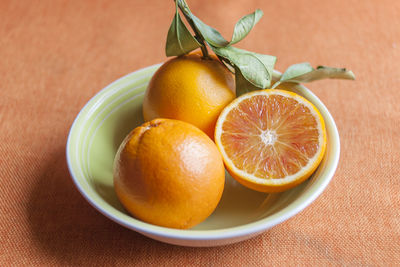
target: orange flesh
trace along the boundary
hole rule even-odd
[[[319,146],[319,138],[318,125],[317,121],[311,113],[309,108],[293,99],[278,95],[256,95],[243,101],[228,113],[222,127],[221,142],[226,151],[227,155],[238,169],[242,170],[257,177],[266,179],[273,178],[282,178],[296,173],[306,165],[310,159],[317,153]]]

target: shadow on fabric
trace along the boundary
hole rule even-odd
[[[57,261],[79,264],[98,262],[107,257],[112,258],[116,256],[140,256],[146,246],[161,244],[137,233],[124,228],[106,218],[89,205],[81,195],[73,183],[68,170],[64,148],[60,148],[51,158],[37,176],[38,180],[31,192],[26,211],[31,232],[31,237],[34,243],[43,253],[43,257],[56,257]]]
[[[105,217],[88,204],[74,185],[68,170],[64,149],[61,146],[36,176],[38,180],[31,192],[26,211],[31,233],[30,238],[35,246],[40,252],[41,258],[47,262],[66,263],[74,265],[106,265],[119,263],[134,264],[163,263],[170,261],[171,257],[185,261],[190,265],[190,258],[194,257],[201,250],[214,255],[217,251],[235,249],[239,244],[212,248],[200,248],[182,247],[166,244],[150,239],[117,224]],[[250,242],[261,243],[262,237],[255,237]]]

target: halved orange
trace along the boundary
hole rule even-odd
[[[297,94],[288,91],[267,89],[256,91],[242,95],[225,107],[218,119],[215,132],[215,141],[222,155],[226,167],[231,176],[244,185],[252,189],[263,192],[281,192],[291,188],[301,183],[311,176],[320,163],[324,155],[326,146],[326,133],[324,120],[315,106],[309,101]]]

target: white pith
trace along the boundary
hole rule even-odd
[[[271,130],[265,130],[267,131],[263,131],[260,136],[261,139],[265,145],[273,145],[277,139],[277,136],[275,131]]]

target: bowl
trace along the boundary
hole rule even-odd
[[[313,202],[324,190],[333,176],[338,164],[340,151],[340,145],[338,132],[334,120],[325,106],[312,92],[302,85],[286,85],[284,89],[292,91],[305,97],[317,107],[325,120],[327,133],[327,146],[325,156],[319,167],[307,181],[288,191],[272,194],[260,193],[244,187],[238,183],[227,173],[225,187],[221,201],[212,215],[199,225],[187,230],[172,229],[149,224],[133,217],[126,211],[120,203],[114,191],[112,169],[114,157],[121,142],[130,131],[143,122],[142,113],[142,102],[147,85],[154,72],[159,68],[160,63],[129,74],[112,83],[100,91],[85,105],[76,118],[70,130],[66,150],[67,162],[72,179],[80,192],[91,205],[107,217],[119,224],[156,240],[172,244],[186,246],[218,246],[238,242],[255,236],[283,222],[298,213]],[[279,73],[275,71],[274,76],[278,77]]]

